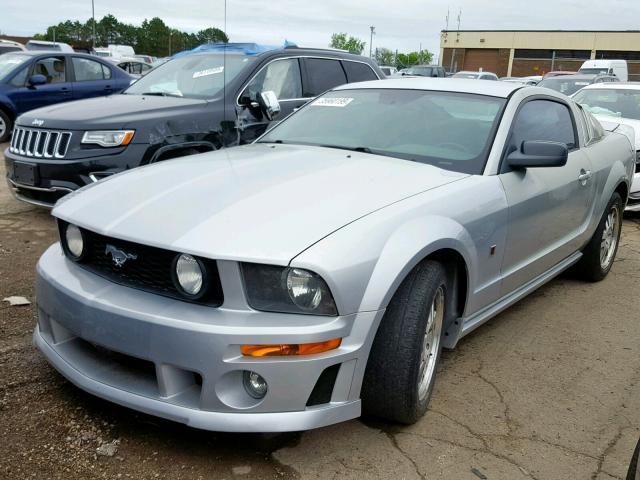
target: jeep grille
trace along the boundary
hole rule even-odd
[[[10,147],[10,152],[28,157],[43,158],[64,158],[70,143],[71,136],[71,132],[58,131],[54,130],[32,129],[16,126],[14,130]]]

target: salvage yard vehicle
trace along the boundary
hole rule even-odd
[[[636,164],[634,177],[626,209],[628,211],[640,211],[640,83],[622,83],[605,83],[586,86],[571,98],[592,114],[608,129],[610,124],[614,130],[620,125],[630,126],[634,131],[634,147],[636,151]]]
[[[459,339],[572,265],[586,281],[597,281],[607,276],[616,255],[635,156],[627,135],[595,128],[597,122],[569,98],[546,89],[499,82],[417,78],[367,82],[339,87],[308,103],[252,144],[147,166],[111,177],[64,197],[51,212],[58,222],[61,242],[50,247],[38,261],[36,286],[39,317],[33,341],[52,365],[78,387],[122,405],[199,428],[223,431],[296,431],[337,423],[367,413],[403,423],[414,423],[425,413],[433,387],[442,347],[453,348]],[[273,95],[264,95],[270,109],[278,109]]]
[[[580,74],[602,74],[612,76],[616,76],[620,81],[624,82],[628,81],[628,66],[626,60],[598,59],[596,60],[588,60],[583,63],[578,72]]]
[[[124,170],[169,159],[251,142],[263,133],[273,118],[265,113],[261,92],[272,91],[279,100],[282,118],[323,92],[340,84],[385,78],[377,65],[369,58],[333,50],[289,48],[266,48],[253,44],[220,44],[207,46],[207,50],[180,56],[150,71],[122,94],[103,99],[95,99],[34,111],[20,117],[17,122],[16,134],[5,154],[7,177],[11,190],[18,199],[34,204],[51,207],[62,196],[83,186]],[[57,144],[54,155],[45,155],[42,148],[34,149],[31,144],[37,138],[64,139],[64,143]]]
[[[495,73],[478,71],[461,71],[453,74],[452,78],[470,79],[489,80],[499,80]]]
[[[587,86],[593,84],[602,84],[615,82],[619,82],[619,80],[616,76],[601,74],[576,74],[574,75],[565,75],[543,78],[543,80],[537,84],[537,86],[551,89],[564,94],[570,96]]]
[[[10,137],[15,119],[20,115],[28,111],[69,101],[118,93],[128,87],[133,78],[114,65],[94,56],[76,53],[60,53],[36,51],[11,52],[0,57],[0,142],[6,142]],[[44,155],[42,145],[37,145],[40,157],[48,159],[55,158],[54,154]],[[47,137],[50,143],[53,139],[61,138],[65,135],[46,137],[46,131],[39,138],[43,143]],[[39,126],[41,122],[32,120],[28,127]],[[28,150],[33,153],[36,145],[31,144]],[[37,134],[30,139],[35,142]],[[51,149],[56,145],[50,145]]]

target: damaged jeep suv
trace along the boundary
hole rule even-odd
[[[377,65],[369,58],[338,51],[294,47],[273,48],[250,44],[222,44],[204,46],[175,58],[150,72],[119,95],[72,102],[30,111],[17,119],[11,143],[5,154],[7,181],[17,199],[50,208],[61,197],[83,186],[124,170],[164,160],[251,142],[264,132],[275,114],[281,119],[321,93],[340,84],[385,78]]]

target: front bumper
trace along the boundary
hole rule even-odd
[[[384,311],[366,312],[336,317],[325,317],[257,312],[252,310],[236,295],[225,295],[225,303],[219,308],[190,304],[115,284],[82,269],[67,259],[57,243],[42,256],[37,269],[38,325],[34,333],[34,343],[58,371],[79,387],[95,395],[134,409],[207,430],[242,432],[272,432],[305,430],[344,421],[360,415],[359,392],[373,335]],[[240,344],[297,343],[315,342],[339,337],[344,339],[338,349],[310,356],[257,358],[243,357],[239,350]],[[255,371],[267,380],[269,390],[263,399],[255,400],[246,393],[242,384],[242,370]],[[339,368],[324,403],[309,403],[325,369]],[[224,287],[241,281],[237,262],[218,262]]]
[[[114,149],[112,153],[84,158],[63,159],[53,158],[47,159],[24,156],[6,149],[4,153],[7,182],[12,193],[19,200],[29,203],[50,208],[63,196],[86,185],[94,182],[108,175],[139,166],[142,162],[148,149],[148,145],[140,144],[132,144],[127,147]],[[14,162],[20,162],[34,166],[36,182],[32,185],[22,183],[14,177]]]
[[[626,211],[640,211],[640,170],[634,174],[630,195],[627,202]],[[638,165],[635,167],[638,168]]]

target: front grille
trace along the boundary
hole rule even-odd
[[[636,160],[635,169],[635,173],[640,173],[640,150],[639,150],[637,151],[636,152]]]
[[[158,248],[105,236],[96,233],[85,229],[81,229],[85,245],[83,257],[76,263],[86,269],[119,284],[173,298],[193,303],[198,303],[213,306],[220,306],[223,300],[223,296],[217,264],[215,260],[199,258],[206,270],[207,281],[205,285],[206,292],[200,299],[192,300],[183,295],[174,284],[173,277],[173,264],[178,252]],[[107,244],[136,257],[128,260],[120,267],[116,266],[111,255],[106,253]],[[64,238],[64,228],[66,224],[60,222],[61,239]],[[63,247],[67,250],[63,240]]]
[[[10,151],[27,157],[42,158],[55,158],[60,159],[65,157],[71,138],[71,132],[53,130],[33,129],[16,126],[14,130],[10,147]]]

